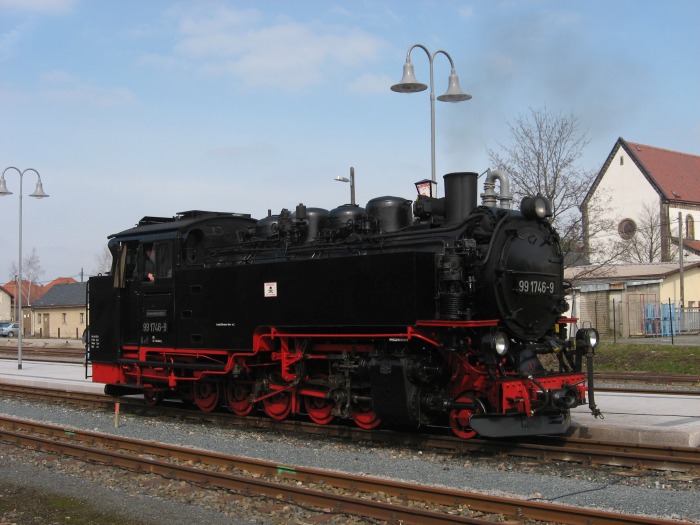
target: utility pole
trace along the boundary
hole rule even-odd
[[[682,216],[682,212],[678,212],[679,228],[679,261],[680,267],[679,271],[680,289],[680,307],[683,308],[684,304],[684,264],[683,231]]]

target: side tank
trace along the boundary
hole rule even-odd
[[[279,224],[279,220],[280,216],[276,215],[269,214],[268,216],[258,221],[255,227],[255,236],[262,239],[266,239],[271,237],[275,235],[278,231]]]
[[[294,222],[305,220],[305,227],[301,229],[300,242],[305,243],[311,242],[317,238],[320,232],[328,227],[328,221],[329,211],[321,208],[308,208],[300,204],[292,214],[291,216]]]
[[[398,231],[412,225],[412,202],[401,197],[385,196],[371,199],[366,206],[366,214],[369,218],[377,221],[379,233],[389,233]]]
[[[340,237],[344,237],[361,228],[362,224],[362,218],[366,210],[358,205],[349,204],[345,204],[330,211],[328,219],[328,227],[337,231]]]

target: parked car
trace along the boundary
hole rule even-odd
[[[7,337],[13,337],[18,334],[19,330],[19,323],[2,323],[2,325],[0,328],[0,336]]]

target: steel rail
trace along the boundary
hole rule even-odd
[[[487,513],[504,514],[522,518],[576,525],[665,525],[677,522],[655,518],[629,515],[583,508],[425,486],[389,480],[287,465],[132,439],[8,418],[0,418],[0,436],[5,442],[74,457],[84,461],[92,461],[190,482],[195,484],[238,491],[244,494],[258,494],[295,503],[311,504],[319,508],[332,508],[336,512],[358,515],[395,522],[442,525],[450,523],[483,524],[491,521],[454,514],[466,508]],[[173,460],[204,464],[210,467],[232,467],[249,472],[295,481],[293,485],[174,463]],[[386,503],[308,488],[309,484],[370,494],[383,493],[399,499],[397,504]],[[409,500],[447,507],[444,512],[423,509],[409,505]],[[94,444],[118,448],[118,451],[95,449]],[[31,436],[28,432],[40,432],[41,436]],[[298,486],[299,481],[306,486]]]
[[[547,461],[573,462],[588,465],[601,465],[621,467],[639,470],[663,470],[697,474],[700,470],[700,449],[692,447],[624,443],[569,437],[542,436],[535,439],[517,440],[493,440],[481,439],[463,440],[453,436],[394,432],[383,430],[366,430],[352,426],[338,425],[323,425],[297,420],[276,421],[263,417],[238,417],[228,413],[207,413],[170,406],[146,407],[139,397],[127,398],[118,398],[121,412],[143,413],[149,415],[161,415],[196,421],[210,421],[220,425],[340,438],[356,441],[361,440],[426,450],[444,450],[452,453],[493,455],[498,454]],[[0,383],[0,393],[28,396],[52,402],[67,402],[74,405],[109,409],[115,407],[115,398],[98,394],[66,392],[27,386],[7,385]]]
[[[636,372],[631,371],[627,372],[619,371],[621,372],[596,372],[593,378],[597,381],[615,381],[628,382],[649,383],[672,384],[695,386],[700,386],[700,377],[696,376],[680,374],[660,373]]]
[[[596,386],[596,392],[624,393],[637,394],[673,395],[700,396],[700,390],[684,390],[664,389],[642,388],[611,387],[604,387]]]

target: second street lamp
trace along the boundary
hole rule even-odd
[[[0,177],[0,196],[12,195],[12,192],[7,189],[5,178],[5,173],[9,170],[14,170],[20,175],[19,208],[19,246],[17,301],[18,321],[19,325],[18,332],[18,369],[22,369],[22,341],[23,329],[22,300],[23,283],[22,262],[22,198],[23,174],[29,171],[36,173],[38,179],[35,191],[28,196],[38,198],[50,197],[44,191],[40,175],[34,168],[28,168],[22,171],[15,167],[9,167],[5,169]]]
[[[339,176],[333,179],[340,182],[350,183],[351,206],[356,204],[355,199],[355,176],[354,167],[350,167],[350,178],[343,177]]]
[[[429,87],[424,84],[417,81],[415,77],[413,65],[411,62],[410,57],[412,50],[417,47],[423,49],[429,58],[430,68],[430,97],[431,119],[431,165],[432,181],[436,182],[435,153],[435,105],[434,82],[434,59],[438,54],[442,54],[446,56],[450,62],[451,68],[448,89],[444,94],[437,97],[438,100],[444,102],[459,102],[469,100],[472,96],[462,91],[459,85],[459,80],[455,70],[454,62],[449,54],[443,50],[438,50],[431,54],[429,50],[421,44],[414,44],[408,49],[406,61],[403,68],[403,77],[399,83],[391,86],[391,90],[400,93],[413,93],[423,91]]]

